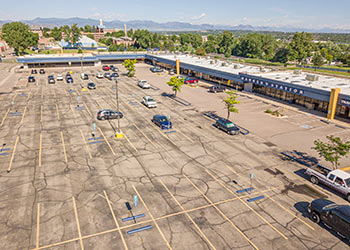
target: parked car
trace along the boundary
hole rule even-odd
[[[45,73],[44,69],[40,69],[39,73],[41,74],[45,74]]]
[[[73,83],[73,78],[70,76],[69,76],[66,78],[66,82],[69,83]]]
[[[110,70],[115,71],[116,67],[114,65],[110,65],[109,68]]]
[[[305,172],[306,175],[310,176],[310,180],[313,184],[317,184],[320,182],[326,185],[330,188],[335,190],[343,194],[350,203],[350,174],[340,169],[332,170],[328,168],[324,167],[320,165],[314,165],[314,166],[307,168]]]
[[[158,126],[162,129],[171,129],[172,127],[172,123],[168,120],[166,116],[162,115],[154,115],[152,121],[154,124]]]
[[[54,76],[53,75],[49,75],[48,78],[48,83],[50,84],[54,84],[55,82]]]
[[[31,72],[31,74],[37,74],[37,70],[36,69],[32,69]]]
[[[146,80],[141,80],[138,82],[138,86],[144,89],[148,89],[152,87],[151,86]]]
[[[218,119],[214,125],[216,127],[222,130],[231,135],[238,135],[240,133],[240,129],[233,123],[230,121],[226,119],[221,118],[219,119]]]
[[[68,72],[67,72],[65,77],[68,78],[66,77],[71,77],[71,74]]]
[[[109,71],[110,67],[108,65],[104,65],[103,67],[102,65],[102,70],[107,71]]]
[[[59,81],[63,81],[63,75],[61,74],[59,74],[56,76],[56,80]]]
[[[171,69],[169,71],[169,75],[175,75],[175,70]]]
[[[213,93],[224,92],[225,92],[226,88],[225,90],[225,87],[221,86],[212,86],[209,88],[209,92]]]
[[[112,71],[117,72],[120,70],[116,67],[114,65],[113,68],[111,68]]]
[[[120,112],[109,109],[106,109],[98,111],[97,115],[97,119],[100,120],[112,119],[123,118],[123,114]]]
[[[342,237],[350,241],[350,206],[344,205],[338,205],[331,201],[324,199],[316,199],[309,204],[308,208],[308,212],[312,221],[316,223],[322,223]]]
[[[28,82],[35,82],[35,80],[34,76],[29,76],[28,78]]]
[[[187,84],[194,84],[199,82],[200,81],[196,78],[190,77],[188,77],[184,79],[184,83]]]
[[[104,77],[110,80],[111,80],[111,74],[108,72],[104,74]]]
[[[103,73],[99,72],[98,72],[96,76],[96,78],[102,79],[103,77]]]
[[[81,73],[81,79],[84,80],[88,80],[89,79],[88,74],[84,73]]]
[[[153,67],[149,69],[154,73],[163,72],[163,70],[157,67]]]
[[[118,76],[119,78],[119,74],[116,72],[115,72],[111,74],[111,79],[113,80],[117,79]]]
[[[87,88],[90,89],[96,89],[96,85],[92,82],[91,82],[87,84]]]
[[[152,97],[148,96],[144,96],[142,102],[143,104],[149,108],[155,108],[157,107],[157,103]]]

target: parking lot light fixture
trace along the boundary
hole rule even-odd
[[[120,129],[120,117],[118,114],[117,119],[118,123],[117,122],[118,126],[117,127],[116,138],[121,139],[123,138],[123,134],[121,130]],[[117,112],[119,113],[120,112],[119,107],[119,102],[118,87],[118,81],[117,79],[115,80],[116,84],[116,96],[117,108]]]

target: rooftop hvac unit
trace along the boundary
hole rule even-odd
[[[234,65],[234,69],[239,69],[240,68],[239,65],[235,64]]]
[[[319,76],[315,75],[307,74],[306,76],[306,80],[311,81],[315,81],[319,80]]]
[[[293,73],[297,75],[300,75],[302,72],[302,70],[298,69],[296,71],[295,69]]]
[[[210,61],[210,64],[214,64],[214,61]]]
[[[227,63],[223,62],[222,61],[221,66],[225,67],[227,65],[225,64]]]
[[[261,72],[266,72],[265,68],[261,66],[259,67],[260,71]]]

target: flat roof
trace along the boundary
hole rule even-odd
[[[153,55],[156,57],[162,58],[175,61],[178,59],[182,62],[196,66],[199,66],[211,69],[213,69],[225,72],[234,74],[245,73],[249,74],[257,72],[261,72],[261,70],[267,71],[268,72],[272,70],[263,67],[255,66],[250,66],[230,61],[225,61],[217,59],[210,59],[196,56],[186,55]]]
[[[252,75],[265,78],[279,81],[293,84],[320,90],[331,91],[332,88],[340,88],[340,93],[347,95],[350,95],[350,79],[330,76],[322,75],[299,71],[299,73],[292,71],[273,71],[275,72],[261,73],[252,73]],[[313,81],[309,79],[313,78],[315,75],[316,79]],[[308,75],[310,78],[307,79]]]

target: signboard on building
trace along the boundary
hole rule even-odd
[[[350,107],[350,100],[342,99],[340,99],[339,104],[347,107]]]
[[[304,94],[304,90],[297,88],[286,86],[278,83],[268,82],[265,80],[254,79],[247,77],[241,77],[242,80],[247,82],[251,82],[251,83],[260,85],[261,86],[265,86],[271,88],[277,89],[283,91],[292,93],[300,95],[302,95]]]

